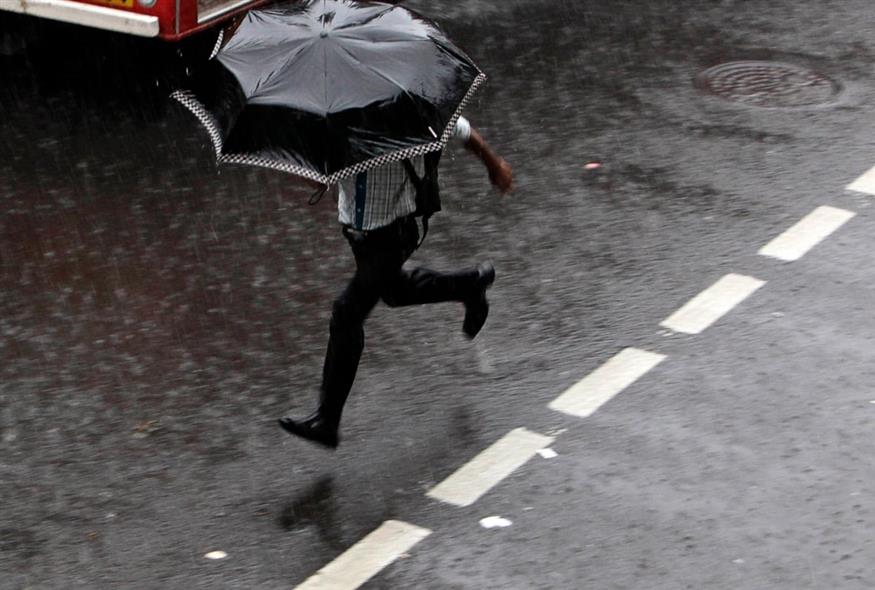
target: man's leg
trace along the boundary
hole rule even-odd
[[[421,267],[400,270],[385,287],[382,296],[384,302],[391,307],[455,301],[464,302],[476,295],[482,286],[484,275],[495,273],[489,264],[485,263],[477,268],[458,272],[440,272]]]
[[[453,301],[465,303],[466,312],[463,330],[471,339],[479,332],[485,322],[489,307],[484,294],[494,281],[495,271],[491,263],[483,263],[474,269],[452,273],[442,273],[425,268],[403,269],[399,268],[381,282],[383,286],[381,297],[386,304],[392,307]],[[400,231],[399,238],[406,253],[412,251],[418,241],[418,233],[415,220],[411,219],[399,226]]]
[[[339,441],[337,433],[343,409],[354,381],[364,344],[364,322],[379,299],[381,281],[397,272],[403,258],[400,251],[393,251],[391,245],[376,240],[369,243],[368,238],[354,238],[348,236],[356,259],[356,273],[346,288],[333,304],[328,343],[324,364],[319,407],[312,415],[302,420],[297,420],[287,417],[280,419],[280,425],[289,432],[332,448],[337,446]]]
[[[365,269],[357,268],[356,274],[347,287],[334,303],[330,323],[329,337],[323,369],[319,411],[328,422],[336,428],[339,424],[343,408],[353,384],[364,345],[364,322],[379,299],[379,287]]]

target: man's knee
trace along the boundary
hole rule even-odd
[[[406,284],[410,282],[410,271],[405,270],[401,270],[397,275],[386,280],[380,296],[381,300],[389,307],[398,307],[404,305],[404,292]]]
[[[393,291],[389,291],[381,295],[381,299],[386,306],[391,307],[397,307],[401,305],[400,300],[397,294]]]
[[[333,333],[342,332],[356,332],[360,331],[370,309],[365,309],[360,305],[355,304],[351,299],[341,296],[333,303],[330,324],[330,329]]]

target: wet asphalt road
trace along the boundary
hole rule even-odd
[[[246,167],[216,170],[207,138],[190,115],[165,97],[210,41],[173,47],[4,17],[0,63],[0,588],[292,588],[390,517],[430,528],[433,534],[367,584],[367,588],[480,589],[873,588],[873,512],[872,283],[872,199],[843,188],[875,163],[875,57],[868,2],[681,1],[553,2],[526,0],[455,3],[419,0],[410,4],[437,18],[491,77],[467,116],[516,168],[518,191],[505,200],[491,192],[477,163],[461,153],[444,165],[445,205],[416,261],[448,269],[490,257],[499,271],[489,323],[473,344],[461,337],[462,308],[376,309],[367,326],[367,346],[344,423],[342,448],[334,455],[285,436],[274,424],[278,416],[310,410],[321,368],[330,304],[352,270],[351,257],[335,223],[334,202],[307,205],[308,192],[290,177]],[[706,67],[734,59],[778,59],[817,68],[844,85],[837,103],[824,107],[778,110],[743,107],[702,94],[692,81]],[[456,509],[426,498],[423,493],[513,427],[560,434],[554,460],[534,459],[470,508]],[[584,422],[547,410],[548,402],[626,345],[667,353],[668,360]],[[727,272],[741,272],[769,281],[757,294],[701,336],[671,335],[657,323]],[[755,255],[760,246],[822,203],[857,212],[850,224],[796,264],[782,264]],[[494,514],[514,521],[507,529],[483,530],[476,522]],[[213,549],[229,553],[221,562],[203,559]],[[581,169],[591,160],[604,163],[596,174]]]

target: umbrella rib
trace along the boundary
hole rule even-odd
[[[305,42],[299,44],[288,55],[284,57],[281,67],[275,68],[263,79],[259,80],[253,90],[252,96],[254,96],[265,87],[272,83],[274,79],[291,66],[294,61],[305,51],[312,45],[312,41],[308,44]]]
[[[335,30],[339,31],[350,28],[364,26],[381,17],[387,13],[392,11],[396,9],[396,6],[391,6],[386,9],[374,14],[366,19],[362,21],[355,22],[338,26]]]
[[[378,43],[381,45],[385,44],[402,43],[427,43],[433,40],[429,37],[423,37],[421,38],[408,36],[404,37],[390,38],[380,38],[379,41],[373,41],[357,35],[352,35],[351,32],[338,29],[337,36],[355,43],[362,43],[370,45]]]
[[[357,57],[346,47],[340,47],[344,52],[350,58],[358,65],[366,68],[379,77],[393,84],[398,88],[406,95],[410,96],[410,91],[397,81],[376,69],[373,65],[362,61]]]

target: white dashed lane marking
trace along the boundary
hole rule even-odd
[[[626,348],[613,357],[580,381],[568,389],[548,405],[551,409],[578,417],[588,417],[609,400],[649,371],[667,357],[663,355],[634,348]]]
[[[849,185],[848,184],[847,189],[872,195],[875,195],[875,166],[866,172]]]
[[[349,549],[297,587],[295,590],[355,590],[384,568],[390,564],[431,533],[430,530],[412,525],[401,521],[388,520]]]
[[[483,451],[427,493],[429,497],[461,507],[470,505],[511,473],[524,464],[540,450],[551,445],[555,438],[535,433],[518,427]]]
[[[690,334],[697,334],[703,331],[743,301],[766,282],[752,277],[736,274],[728,274],[695,297],[659,325],[675,331]]]
[[[799,259],[815,246],[853,217],[855,213],[842,209],[826,206],[820,206],[811,213],[773,240],[759,251],[760,255],[771,257],[786,261],[794,261]]]

